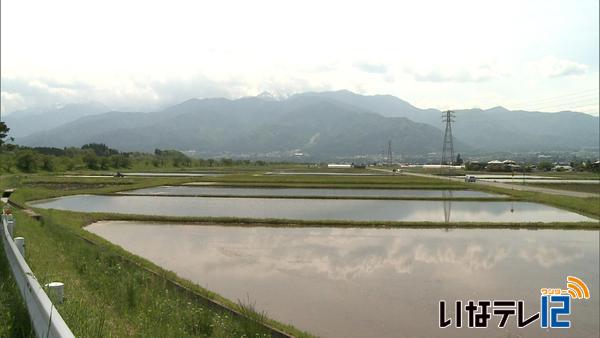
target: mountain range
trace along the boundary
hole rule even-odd
[[[230,100],[221,98],[205,99],[192,99],[156,112],[127,112],[105,111],[98,113],[103,107],[93,103],[90,107],[69,107],[69,111],[80,109],[80,114],[61,114],[51,123],[46,122],[56,113],[48,112],[34,115],[38,118],[17,117],[12,114],[6,119],[17,144],[35,146],[80,146],[86,143],[99,142],[123,151],[152,151],[156,148],[167,149],[191,150],[203,156],[284,157],[299,153],[316,158],[330,158],[382,154],[388,141],[392,141],[394,154],[411,155],[441,152],[443,132],[442,112],[434,109],[420,109],[398,98],[388,95],[365,96],[343,90],[327,92],[297,94],[282,100],[277,100],[265,95]],[[507,151],[520,152],[562,150],[598,149],[600,125],[598,117],[570,111],[554,113],[511,111],[501,107],[486,110],[477,109],[457,110],[453,131],[456,151],[464,153]],[[27,129],[20,124],[15,121],[27,121]]]
[[[84,116],[99,114],[109,111],[109,107],[97,102],[88,102],[86,103],[69,104],[62,106],[58,106],[41,109],[30,109],[13,112],[13,113],[1,119],[10,126],[12,136],[16,138],[27,136],[36,132],[51,129],[72,121]]]

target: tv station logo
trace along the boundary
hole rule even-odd
[[[446,315],[447,305],[445,300],[439,301],[439,328],[453,327],[460,328],[464,326],[470,328],[487,328],[492,317],[498,317],[498,328],[505,328],[511,317],[517,317],[513,321],[518,328],[524,328],[539,320],[541,328],[571,328],[571,321],[567,318],[571,313],[573,300],[583,301],[590,299],[589,287],[582,280],[574,276],[568,276],[566,280],[566,289],[558,288],[540,288],[540,295],[539,312],[526,312],[534,306],[525,307],[525,302],[521,300],[469,300],[465,302],[457,300],[454,305],[454,317],[450,318]]]

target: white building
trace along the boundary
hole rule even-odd
[[[350,164],[339,164],[331,163],[333,164],[328,164],[327,168],[334,168],[338,169],[345,168],[352,168],[352,165]]]

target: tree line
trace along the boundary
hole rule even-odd
[[[192,158],[177,150],[167,150],[155,149],[154,153],[130,152],[121,152],[102,143],[90,143],[78,148],[74,147],[57,148],[53,147],[33,147],[21,146],[9,143],[13,139],[7,139],[9,129],[4,122],[0,122],[0,172],[4,173],[19,172],[33,173],[42,171],[51,172],[56,172],[82,170],[118,170],[132,168],[173,168],[227,166],[240,165],[253,165],[262,166],[267,164],[263,161],[235,160],[226,158],[220,159],[202,159]]]

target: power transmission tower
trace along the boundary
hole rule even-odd
[[[453,111],[447,110],[449,111],[444,112],[442,116],[442,122],[445,122],[446,124],[444,136],[443,149],[441,163],[441,165],[452,165],[454,161],[454,154],[452,132],[452,122],[454,122],[455,116]]]
[[[388,166],[389,164],[390,166],[393,164],[392,151],[392,142],[390,139],[388,142],[387,153]]]

